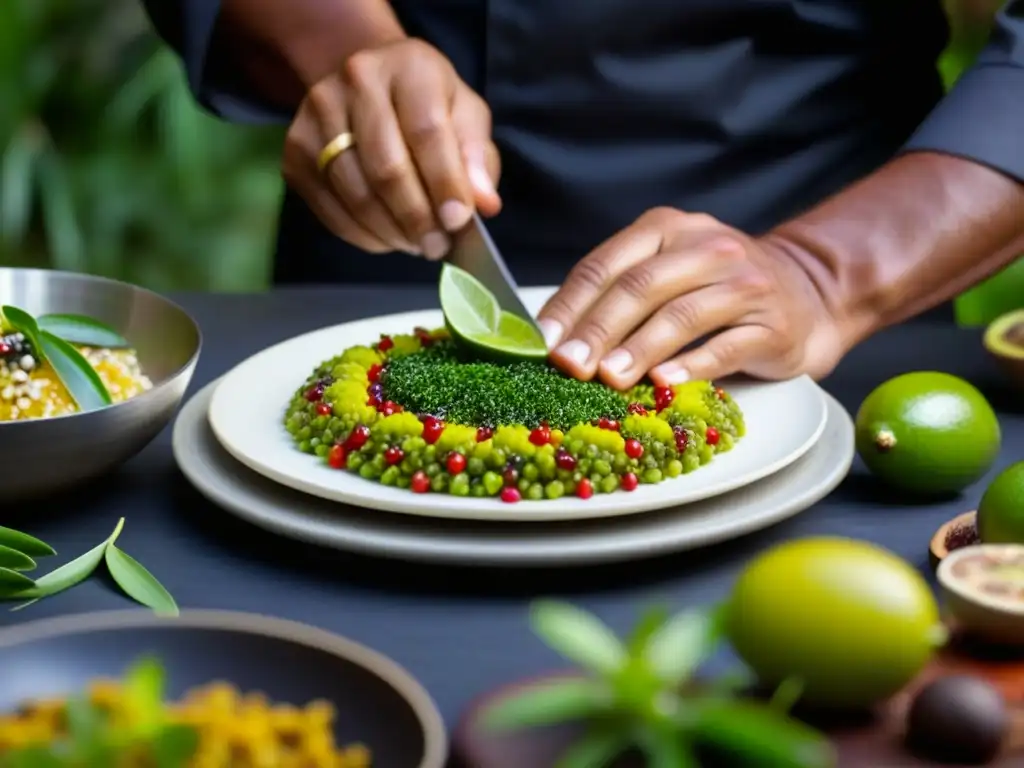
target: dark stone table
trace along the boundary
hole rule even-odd
[[[472,698],[499,684],[562,666],[531,634],[526,622],[526,604],[537,594],[566,597],[592,609],[620,631],[626,630],[644,604],[657,600],[679,607],[721,599],[743,563],[758,551],[787,538],[826,534],[862,538],[884,545],[926,570],[928,538],[940,523],[976,505],[984,486],[981,482],[957,498],[922,504],[877,487],[859,465],[830,497],[794,519],[762,533],[701,551],[611,567],[549,572],[467,571],[365,559],[292,543],[247,526],[204,500],[179,473],[172,458],[169,429],[119,472],[92,487],[46,503],[0,511],[0,524],[21,527],[53,544],[66,558],[81,552],[107,537],[120,515],[128,519],[119,544],[149,567],[185,608],[216,608],[266,613],[318,625],[380,649],[408,668],[431,691],[450,726]],[[176,298],[197,318],[204,331],[204,350],[190,393],[264,347],[309,330],[366,316],[436,306],[434,291],[420,288],[286,290],[264,295],[181,295]],[[1024,457],[1024,396],[1012,394],[981,348],[979,333],[925,320],[887,331],[856,350],[823,385],[853,413],[872,388],[893,375],[914,370],[942,370],[965,377],[981,388],[999,411],[1004,431],[1003,449],[996,470]],[[131,603],[97,579],[17,613],[0,610],[0,626],[63,613],[128,607]]]

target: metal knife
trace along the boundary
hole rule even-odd
[[[482,283],[496,298],[502,310],[508,311],[526,320],[543,336],[532,314],[526,307],[519,296],[517,285],[499,251],[478,214],[474,213],[472,219],[464,229],[453,235],[451,249],[447,258],[450,263],[466,271]]]

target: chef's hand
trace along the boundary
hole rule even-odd
[[[812,278],[806,261],[792,255],[797,251],[772,238],[754,239],[708,216],[659,207],[648,212],[579,262],[539,315],[555,364],[571,375],[586,380],[596,377],[613,388],[627,389],[648,373],[656,385],[665,386],[698,379],[712,379],[739,372],[771,380],[807,373],[819,378],[832,370],[849,346],[828,296],[821,291],[824,277]]]
[[[398,250],[435,259],[442,258],[451,246],[447,233],[465,226],[475,208],[483,215],[495,215],[502,205],[496,190],[500,169],[497,151],[491,139],[491,117],[487,104],[459,78],[452,65],[437,49],[419,40],[407,39],[351,55],[340,70],[311,87],[287,133],[281,167],[287,183],[303,197],[318,218],[337,236],[366,251],[377,253]],[[355,143],[335,158],[322,173],[316,165],[321,150],[336,137],[350,131]]]

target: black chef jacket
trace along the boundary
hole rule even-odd
[[[1024,0],[1011,0],[998,18],[993,37],[977,64],[945,98],[935,63],[949,36],[940,0],[395,0],[391,3],[408,34],[428,40],[449,57],[464,80],[485,98],[493,111],[495,139],[503,158],[503,212],[491,222],[492,232],[521,284],[555,283],[593,247],[651,207],[663,205],[710,214],[753,235],[765,231],[879,167],[901,150],[934,150],[969,158],[1024,181]],[[294,194],[287,194],[281,218],[275,276],[278,282],[406,282],[436,279],[437,266],[402,254],[367,255],[330,236]],[[220,4],[214,0],[145,0],[158,31],[182,54],[192,89],[201,103],[226,119],[249,122],[289,121],[260,102],[257,92],[216,80],[218,49],[211,36]]]

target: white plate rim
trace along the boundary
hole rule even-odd
[[[286,462],[309,461],[298,473],[280,470],[277,462],[254,457],[226,424],[223,415],[236,404],[249,370],[259,369],[265,360],[283,355],[285,349],[311,343],[315,339],[346,334],[384,325],[410,329],[417,325],[441,324],[439,310],[422,310],[361,319],[311,331],[275,344],[245,359],[221,377],[210,402],[209,421],[219,442],[235,459],[257,473],[291,489],[337,502],[402,514],[471,520],[536,522],[599,518],[641,513],[704,500],[763,479],[799,459],[819,440],[827,421],[827,407],[823,391],[807,375],[783,382],[744,382],[731,385],[741,393],[752,388],[804,387],[802,406],[809,411],[815,406],[805,398],[815,397],[818,415],[807,417],[816,427],[805,435],[802,443],[770,461],[738,474],[730,474],[719,466],[732,460],[745,445],[742,440],[734,451],[720,456],[691,476],[703,481],[699,486],[680,485],[686,478],[665,481],[653,486],[640,486],[635,492],[598,495],[586,501],[574,497],[506,504],[492,498],[455,497],[445,494],[417,494],[367,481],[351,473],[331,471],[311,457],[295,451],[283,426],[278,427],[282,446],[295,453],[278,456]],[[554,289],[527,289],[523,297],[534,301]],[[719,464],[717,482],[707,482],[709,468]],[[348,344],[369,343],[373,338],[352,338]],[[316,482],[307,478],[316,473]]]
[[[750,486],[689,506],[668,532],[638,534],[638,529],[658,527],[648,515],[584,521],[589,527],[611,531],[558,533],[542,525],[539,532],[525,533],[530,526],[482,525],[478,521],[438,520],[457,531],[453,534],[394,532],[393,528],[418,528],[430,531],[432,519],[382,513],[383,528],[345,520],[347,507],[279,486],[235,461],[225,450],[223,456],[209,456],[209,451],[222,450],[213,434],[201,435],[209,426],[204,414],[215,383],[198,392],[181,410],[174,427],[172,441],[174,457],[185,477],[208,500],[237,517],[274,534],[320,546],[370,556],[435,564],[515,567],[588,566],[654,557],[712,545],[775,525],[807,509],[835,489],[846,476],[854,460],[854,427],[850,415],[830,394],[823,395],[829,409],[826,436],[810,452],[780,475],[763,481],[779,484],[777,506],[738,522],[706,527],[700,534],[683,530],[692,524],[694,510],[738,509],[734,498],[754,491]],[[814,462],[819,454],[825,467],[818,478],[809,482],[802,464]],[[248,478],[271,486],[266,491],[246,489],[252,499],[236,497]],[[194,450],[196,438],[209,443],[199,454]],[[764,496],[749,504],[763,507]],[[315,512],[295,511],[304,505]],[[276,492],[282,497],[267,502]],[[674,514],[670,509],[657,515]]]

